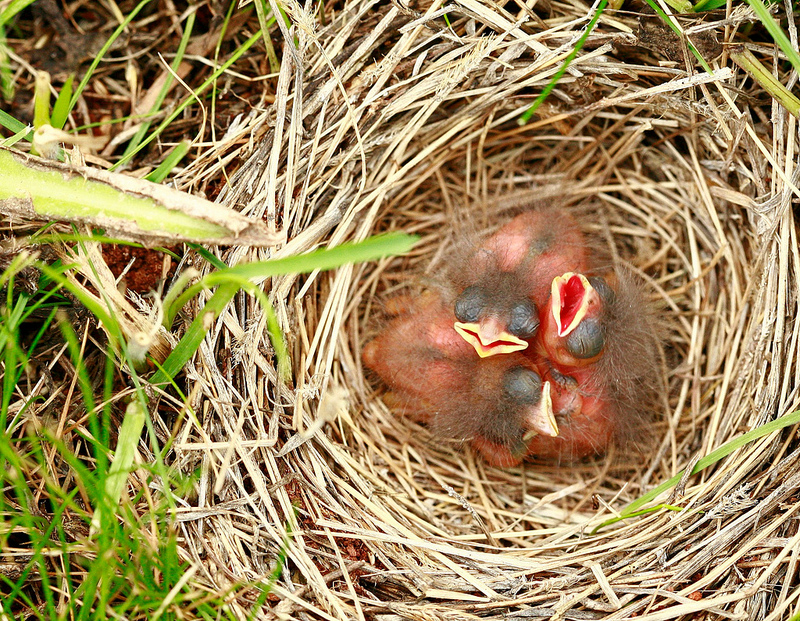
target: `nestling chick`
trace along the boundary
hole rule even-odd
[[[455,261],[446,276],[456,294],[454,309],[457,320],[454,327],[461,336],[474,347],[479,356],[484,357],[525,350],[538,329],[540,310],[549,298],[552,279],[568,271],[586,271],[588,257],[584,238],[575,220],[564,211],[547,210],[526,212],[514,218],[488,239],[467,260]]]
[[[634,428],[653,404],[658,374],[658,342],[653,319],[640,288],[631,274],[621,268],[605,277],[588,277],[570,272],[553,280],[551,296],[542,314],[536,349],[542,377],[551,383],[553,407],[564,439],[568,440],[557,454],[548,453],[550,444],[533,443],[531,450],[537,454],[573,458],[603,452],[612,441]]]
[[[591,276],[594,259],[575,220],[563,211],[531,211],[516,217],[469,254],[453,257],[438,289],[434,288],[413,301],[399,297],[389,302],[397,308],[396,316],[363,350],[363,360],[393,391],[384,399],[392,408],[429,424],[438,436],[470,441],[490,464],[507,468],[530,456],[570,460],[601,452],[637,419],[655,391],[658,347],[644,299],[632,276],[623,271],[610,271],[602,277]]]
[[[396,410],[430,424],[437,436],[458,440],[470,440],[492,465],[509,466],[520,462],[525,456],[530,439],[540,434],[553,438],[559,434],[549,397],[549,384],[543,383],[536,367],[528,357],[515,353],[484,360],[453,330],[453,311],[435,292],[427,292],[387,325],[377,337],[365,346],[362,356],[365,365],[377,373],[393,391],[383,399]]]

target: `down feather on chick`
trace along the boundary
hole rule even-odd
[[[536,366],[529,358],[517,353],[483,359],[453,330],[453,310],[436,292],[427,292],[392,320],[363,350],[362,358],[366,366],[378,374],[392,391],[383,398],[390,407],[417,420],[429,423],[437,437],[469,442],[493,465],[510,466],[520,462],[526,456],[529,439],[539,435],[555,438],[558,434],[558,427],[552,412],[548,382],[543,382]]]
[[[454,325],[457,332],[474,347],[479,356],[484,357],[525,350],[538,330],[540,310],[549,298],[552,279],[570,270],[583,272],[587,267],[587,250],[584,237],[575,219],[563,210],[527,211],[512,219],[465,259],[454,257],[445,275],[447,283],[455,293],[454,311],[457,320]]]
[[[658,343],[640,286],[626,270],[611,270],[593,276],[592,255],[576,221],[566,211],[528,211],[516,217],[468,254],[455,255],[438,286],[414,299],[402,297],[389,301],[395,316],[363,350],[364,365],[376,372],[392,391],[384,399],[392,408],[429,424],[438,436],[471,442],[490,464],[508,468],[531,456],[569,460],[604,451],[625,430],[631,428],[655,395]]]

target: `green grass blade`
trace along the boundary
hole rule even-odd
[[[178,105],[147,138],[143,140],[139,146],[112,166],[109,170],[114,170],[126,164],[141,150],[161,134],[161,132],[173,122],[191,103],[211,85],[215,83],[218,77],[222,74],[243,55],[261,38],[260,31],[255,33],[249,38],[215,71],[194,92],[193,96],[185,100]],[[275,22],[273,17],[269,22]]]
[[[693,6],[689,0],[665,0],[665,3],[678,13],[689,13],[693,11]]]
[[[1,109],[0,110],[0,125],[13,132],[16,133],[27,131],[28,135],[24,137],[32,143],[33,137],[33,131],[25,124],[19,121]]]
[[[654,0],[646,0],[647,4],[659,15],[663,22],[673,30],[673,32],[681,38],[686,37],[681,31]],[[713,75],[713,70],[688,38],[686,38],[686,43],[690,51],[695,57],[706,72]]]
[[[149,181],[156,183],[161,183],[169,174],[181,159],[188,153],[190,146],[189,141],[181,141],[167,156],[158,167],[145,177]]]
[[[36,75],[34,91],[34,128],[37,129],[42,126],[50,123],[50,77],[48,73],[43,71],[38,71]]]
[[[800,423],[800,409],[753,429],[730,441],[698,460],[691,472],[693,475],[725,458],[733,452],[753,441],[790,426]],[[620,513],[619,517],[602,523],[592,531],[593,533],[610,524],[632,516],[642,506],[678,484],[685,475],[685,469],[670,479],[645,494],[625,507]]]
[[[202,309],[201,313],[191,324],[182,338],[158,370],[150,380],[150,384],[159,385],[170,383],[194,354],[200,345],[208,330],[233,297],[239,290],[239,283],[229,283],[220,285],[215,293]]]
[[[71,99],[74,80],[74,74],[70,74],[64,83],[53,106],[51,117],[51,125],[57,129],[63,129],[70,112],[69,105]]]
[[[317,270],[326,270],[335,268],[345,264],[375,260],[383,257],[403,254],[409,252],[419,237],[400,233],[389,233],[373,236],[360,243],[346,243],[331,249],[323,249],[301,255],[275,260],[243,264],[210,275],[224,277],[226,272],[247,278],[269,277],[291,273],[305,273]]]
[[[795,117],[800,117],[800,100],[796,97],[785,87],[778,80],[755,56],[751,51],[741,46],[734,46],[730,53],[731,59],[744,70],[766,91]]]
[[[0,142],[0,147],[12,147],[21,140],[26,139],[32,142],[33,134],[28,127],[24,127],[19,131],[12,136]]]
[[[558,70],[533,103],[521,116],[518,120],[518,125],[525,125],[549,95],[584,45],[589,35],[590,35],[608,3],[608,0],[601,0],[592,18],[574,47]]]
[[[168,75],[152,106],[146,116],[154,115],[158,113],[174,81],[174,75],[177,75],[179,67],[184,58],[186,49],[192,34],[195,22],[196,12],[191,12],[188,16],[183,31],[183,35],[179,43],[175,57],[170,65],[172,70]],[[150,127],[150,121],[143,121],[137,131],[131,139],[128,144],[122,157],[126,157],[131,152],[135,151],[147,133]]]
[[[306,273],[311,271],[332,269],[348,263],[356,263],[408,252],[417,241],[417,237],[404,234],[387,234],[369,238],[363,242],[343,244],[332,249],[323,249],[303,255],[270,261],[258,262],[238,266],[214,273],[202,280],[207,285],[219,283],[217,290],[187,330],[182,339],[150,380],[150,384],[159,385],[169,384],[199,347],[207,331],[232,298],[241,288],[241,278],[269,277],[290,273]]]
[[[727,0],[702,0],[692,7],[692,12],[696,12],[710,11],[716,9],[725,7],[727,4]]]
[[[779,24],[776,22],[764,4],[759,0],[746,0],[749,5],[753,8],[758,18],[770,34],[779,47],[786,56],[796,71],[800,74],[800,55],[791,43]]]
[[[0,89],[3,99],[10,102],[14,97],[14,86],[13,71],[9,61],[9,56],[6,41],[4,25],[0,24]]]
[[[119,430],[117,445],[114,457],[105,480],[105,493],[107,502],[97,507],[92,520],[91,532],[96,532],[104,521],[104,507],[114,508],[119,506],[123,491],[127,484],[128,475],[133,467],[138,444],[145,424],[146,411],[144,407],[138,400],[134,399],[127,406],[124,418]]]
[[[0,14],[0,26],[4,26],[17,14],[33,3],[36,0],[12,0],[3,10]]]
[[[43,219],[91,222],[96,225],[119,229],[145,236],[157,232],[176,240],[183,238],[211,243],[219,243],[231,237],[232,232],[222,226],[205,218],[169,208],[154,198],[131,192],[123,191],[104,180],[93,180],[74,173],[66,175],[59,170],[43,170],[21,157],[16,157],[10,151],[0,150],[0,201],[12,199],[30,200],[35,213]]]
[[[117,27],[95,57],[70,100],[67,113],[71,112],[74,108],[83,91],[91,80],[98,65],[116,40],[125,30],[130,23],[135,17],[151,0],[141,0],[126,17],[124,21]]]
[[[271,11],[267,4],[266,0],[255,0],[254,5],[256,9],[257,16],[261,30],[263,34],[264,42],[271,73],[278,73],[280,70],[280,64],[273,44],[269,32],[269,25],[271,25],[269,18]]]

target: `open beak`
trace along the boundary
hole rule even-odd
[[[551,304],[552,313],[558,329],[558,336],[563,338],[571,333],[587,315],[592,315],[601,302],[599,295],[589,282],[587,278],[581,274],[569,272],[555,278],[552,283],[551,294],[554,303]]]
[[[543,385],[541,398],[539,402],[531,407],[527,415],[527,422],[530,429],[523,438],[526,442],[536,435],[541,435],[551,437],[557,437],[559,433],[558,425],[555,419],[550,391],[550,382],[546,381]]]
[[[455,322],[454,327],[457,333],[474,348],[481,358],[524,350],[528,347],[528,342],[511,334],[505,329],[500,321],[493,317],[488,317],[476,322]]]

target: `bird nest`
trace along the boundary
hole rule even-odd
[[[204,416],[184,420],[173,460],[190,471],[203,463],[196,508],[185,512],[181,524],[187,550],[215,589],[243,579],[269,582],[272,606],[263,618],[421,618],[667,619],[704,613],[710,617],[779,618],[797,608],[799,450],[782,417],[798,408],[797,242],[791,202],[797,194],[795,120],[748,81],[721,49],[755,18],[748,8],[676,23],[680,36],[651,14],[607,10],[586,37],[593,10],[581,2],[501,3],[454,0],[446,5],[352,0],[325,26],[294,2],[281,26],[286,41],[274,103],[267,114],[239,127],[237,136],[259,136],[234,152],[231,141],[217,146],[220,162],[236,155],[245,161],[218,199],[286,234],[286,243],[264,250],[233,248],[223,253],[227,263],[286,256],[394,230],[421,236],[409,255],[302,276],[279,276],[264,283],[289,344],[293,380],[279,380],[258,302],[243,297],[222,314],[187,371],[192,407]],[[490,467],[467,446],[434,438],[425,426],[392,413],[381,399],[385,388],[362,367],[360,350],[379,324],[385,302],[441,270],[463,230],[492,232],[523,208],[546,204],[578,212],[581,224],[612,256],[640,275],[663,329],[663,395],[651,417],[652,436],[643,452],[622,450],[572,463],[530,462],[509,470]],[[558,70],[583,35],[586,40],[547,99],[525,125],[516,122]],[[212,157],[199,159],[182,177],[185,186],[215,173]],[[689,39],[711,64],[711,74],[698,67],[686,44]],[[245,612],[252,603],[245,592],[231,603]]]

